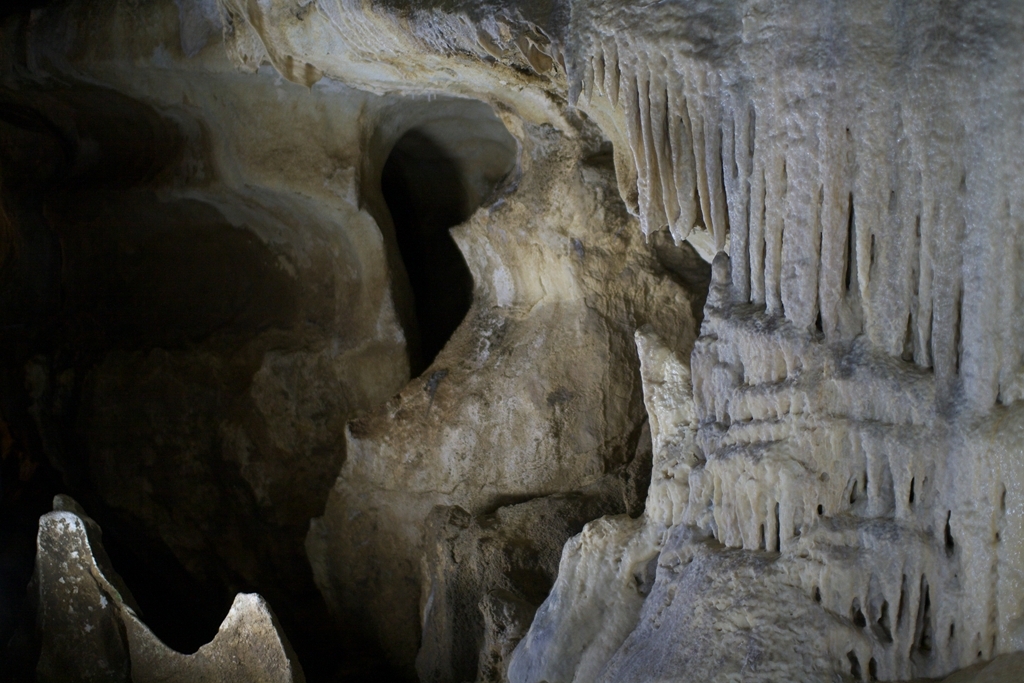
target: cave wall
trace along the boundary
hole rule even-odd
[[[331,483],[344,457],[343,424],[355,412],[380,402],[408,381],[405,335],[392,298],[386,242],[372,217],[359,206],[358,168],[367,96],[342,88],[314,94],[269,72],[240,78],[216,46],[177,71],[159,49],[168,33],[177,37],[179,14],[172,6],[100,8],[94,35],[75,58],[92,70],[61,84],[18,82],[25,54],[7,65],[14,83],[7,98],[58,129],[52,136],[72,151],[38,196],[43,220],[59,245],[57,264],[48,274],[60,297],[24,342],[34,353],[11,360],[29,368],[29,409],[44,439],[45,457],[58,469],[59,487],[82,498],[111,534],[122,528],[122,554],[139,555],[129,547],[144,539],[167,553],[159,558],[138,558],[140,581],[171,583],[159,563],[178,563],[194,583],[174,592],[201,585],[211,593],[214,631],[235,591],[261,587],[292,629],[314,632],[330,628],[301,546],[310,518],[321,513]],[[149,589],[155,627],[179,647],[198,647],[208,627],[190,629],[156,585]],[[136,73],[132,54],[143,47],[153,62]],[[137,12],[126,36],[116,17]],[[131,178],[120,155],[143,168]],[[184,62],[183,48],[174,43],[171,52]]]
[[[396,674],[438,680],[846,680],[932,678],[1021,649],[1019,408],[1022,355],[1019,330],[1022,10],[1013,2],[896,2],[518,3],[181,2],[60,3],[5,22],[4,169],[27,168],[25,149],[46,149],[47,164],[4,175],[10,309],[28,321],[7,374],[30,379],[23,401],[59,484],[155,539],[191,577],[228,594],[259,588],[289,627],[326,643],[372,642]],[[433,234],[454,239],[444,257],[407,231],[435,210]],[[556,576],[552,553],[565,542]]]

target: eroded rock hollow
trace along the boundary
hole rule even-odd
[[[0,10],[0,676],[13,681],[509,681],[513,683],[617,681],[1024,681],[1024,89],[1024,6],[1012,0],[793,0],[466,2],[367,0],[39,0]]]

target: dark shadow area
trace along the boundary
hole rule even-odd
[[[266,328],[289,326],[296,310],[294,283],[276,267],[274,256],[249,233],[229,225],[213,208],[198,202],[160,203],[149,193],[91,191],[65,194],[46,202],[45,232],[58,236],[59,267],[36,269],[53,277],[59,291],[51,307],[34,305],[22,318],[25,322],[2,338],[10,343],[3,354],[5,376],[9,378],[2,413],[23,436],[18,437],[20,452],[34,453],[30,460],[43,477],[27,491],[4,491],[4,509],[15,508],[17,517],[3,520],[4,530],[17,530],[21,596],[30,575],[37,519],[50,510],[53,495],[58,492],[74,496],[104,529],[104,545],[116,568],[142,607],[142,618],[157,636],[173,649],[190,654],[213,638],[234,597],[224,586],[240,583],[232,577],[201,580],[190,574],[160,539],[146,532],[142,522],[105,504],[95,488],[91,467],[97,466],[81,424],[91,422],[89,376],[111,350],[181,349],[204,343],[213,348],[234,349]],[[121,434],[105,441],[110,445],[143,451],[152,444],[146,425],[131,421],[144,418],[141,410],[125,411]],[[42,383],[31,397],[25,391],[26,365]],[[40,226],[22,222],[19,232],[30,234]],[[22,263],[32,255],[21,249],[17,259]],[[174,419],[171,411],[154,419]],[[14,552],[14,539],[3,547]],[[25,470],[28,484],[37,479]],[[31,506],[21,499],[30,494]],[[11,487],[13,476],[3,479]]]
[[[473,279],[461,254],[448,229],[466,220],[470,212],[459,164],[443,148],[421,132],[414,130],[402,137],[395,146],[384,167],[381,180],[381,189],[394,223],[397,243],[406,269],[413,295],[419,338],[419,357],[412,360],[412,374],[417,377],[434,359],[463,319],[472,302]]]
[[[412,376],[418,376],[429,366],[463,320],[472,303],[473,278],[449,229],[467,220],[478,207],[491,199],[496,187],[512,173],[517,161],[518,145],[488,104],[479,101],[441,99],[431,101],[409,100],[394,108],[388,127],[401,133],[389,151],[381,172],[381,192],[391,218],[400,263],[392,262],[392,268],[405,269],[409,287],[396,293],[396,302],[405,329]]]
[[[669,230],[665,228],[650,235],[648,242],[657,262],[673,280],[687,291],[691,298],[691,312],[699,330],[702,319],[711,281],[711,265],[705,262],[689,242],[684,241],[676,245]]]
[[[93,507],[101,513],[93,516],[103,529],[103,544],[113,566],[128,586],[142,611],[141,619],[164,643],[181,653],[190,654],[211,641],[231,606],[233,595],[210,584],[197,580],[187,572],[164,543],[150,535],[134,519],[96,502]]]
[[[48,204],[48,217],[61,238],[63,261],[61,318],[70,327],[64,334],[85,335],[99,353],[111,349],[176,349],[206,343],[215,337],[220,347],[238,346],[268,328],[288,328],[295,322],[298,295],[296,282],[277,266],[277,257],[249,231],[232,226],[214,207],[196,200],[160,201],[149,191],[110,192],[94,191],[65,195]]]
[[[0,20],[4,20],[10,17],[20,15],[26,15],[35,10],[40,9],[48,5],[53,4],[53,0],[6,0],[0,6]]]
[[[216,206],[196,199],[168,198],[157,191],[180,152],[176,125],[145,106],[112,92],[86,87],[15,91],[0,90],[0,681],[32,681],[39,652],[31,587],[38,519],[51,510],[55,493],[72,495],[102,527],[104,548],[142,609],[142,619],[161,640],[179,652],[191,653],[213,639],[237,592],[260,592],[272,605],[310,680],[392,680],[380,654],[360,642],[342,643],[313,580],[302,546],[308,522],[290,526],[263,512],[235,464],[222,454],[217,424],[247,410],[249,385],[267,349],[302,343],[298,322],[312,319],[296,279],[280,266],[280,255],[248,229],[231,224]],[[129,491],[143,482],[154,485],[154,503],[179,517],[159,526],[159,509],[146,520],[107,502],[112,483]],[[197,562],[185,563],[163,536],[170,529],[200,549]],[[234,552],[254,568],[247,579],[227,567]],[[210,528],[200,528],[190,504],[212,507]],[[112,358],[130,359],[106,373],[106,385],[97,387],[97,370]],[[175,462],[190,443],[202,454]],[[165,366],[144,363],[151,356],[171,358]],[[254,342],[270,331],[274,340]]]

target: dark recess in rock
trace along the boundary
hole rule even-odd
[[[427,521],[424,583],[429,597],[424,619],[423,642],[415,663],[419,679],[425,683],[457,681],[504,682],[510,653],[529,627],[533,614],[547,596],[555,580],[564,543],[588,522],[605,514],[623,513],[623,481],[616,476],[610,476],[580,493],[552,495],[498,508],[493,512],[474,517],[460,507],[436,507]]]
[[[415,377],[429,366],[464,318],[472,302],[473,278],[449,230],[469,217],[513,164],[509,155],[514,146],[510,139],[504,150],[493,142],[494,128],[500,125],[490,112],[478,113],[479,106],[467,105],[465,117],[433,120],[405,133],[393,147],[383,168],[381,179],[381,190],[394,224],[397,245],[408,277],[415,309],[416,331],[407,330],[411,370]]]
[[[413,293],[420,340],[420,357],[412,361],[412,373],[418,374],[429,365],[464,317],[472,301],[472,277],[448,229],[464,220],[466,199],[457,163],[428,137],[414,130],[406,134],[396,145],[384,167],[381,184],[383,193],[394,220],[397,240]]]

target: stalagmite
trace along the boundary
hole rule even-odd
[[[257,594],[238,594],[214,639],[191,655],[179,654],[160,641],[140,619],[139,608],[113,568],[101,544],[101,530],[73,499],[59,495],[54,502],[54,511],[40,519],[35,583],[38,593],[41,650],[37,677],[38,681],[131,681],[135,683],[177,682],[300,683],[305,681],[300,665],[265,601]]]

